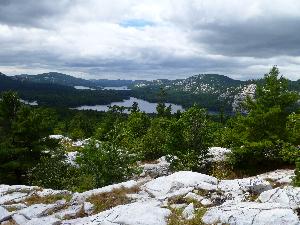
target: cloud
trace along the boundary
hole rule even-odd
[[[9,74],[22,73],[34,73],[38,71],[55,71],[68,72],[76,75],[97,78],[132,78],[136,79],[171,78],[179,78],[201,73],[219,73],[240,79],[260,77],[267,72],[272,65],[278,65],[286,75],[293,79],[300,79],[300,32],[299,26],[300,22],[300,2],[293,0],[280,1],[276,0],[173,0],[154,1],[150,0],[62,0],[28,0],[24,1],[14,0],[1,0],[0,5],[0,70]]]

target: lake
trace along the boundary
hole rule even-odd
[[[120,86],[118,87],[105,87],[102,89],[107,90],[132,90],[127,88],[129,87],[125,86]]]
[[[74,86],[75,89],[80,90],[96,90],[96,89],[84,86]]]
[[[157,103],[151,103],[147,101],[141,99],[133,98],[135,97],[130,97],[130,99],[122,101],[123,102],[112,102],[111,104],[107,105],[102,105],[86,106],[82,106],[72,109],[83,110],[87,110],[104,111],[108,111],[108,106],[114,106],[114,105],[127,107],[131,107],[134,102],[137,102],[141,111],[148,113],[156,113],[156,109]],[[178,110],[183,111],[184,111],[183,107],[179,105],[168,103],[166,103],[167,106],[172,105],[172,113],[174,113],[178,111]],[[124,113],[128,113],[127,109]]]

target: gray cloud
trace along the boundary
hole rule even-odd
[[[290,19],[286,18],[274,18],[273,20],[269,19],[268,20],[252,19],[252,20],[239,23],[227,24],[224,25],[220,24],[212,24],[204,26],[199,26],[195,28],[199,31],[194,33],[194,40],[204,45],[211,52],[217,54],[221,54],[229,56],[244,56],[262,58],[266,58],[285,55],[290,56],[300,56],[300,48],[295,46],[300,46],[300,18],[294,18]]]
[[[193,0],[164,0],[158,1],[138,0],[129,0],[123,1],[111,0],[1,0],[0,5],[0,71],[10,74],[23,73],[35,73],[35,71],[59,71],[94,78],[132,78],[136,79],[173,78],[179,78],[201,73],[218,73],[228,75],[234,78],[245,79],[263,76],[272,65],[278,65],[287,76],[292,79],[300,79],[300,28],[300,3],[296,0],[288,0],[284,3],[278,0],[205,0],[201,1]],[[146,26],[151,24],[156,26]]]
[[[60,1],[52,0],[0,0],[0,23],[9,25],[14,26],[36,26],[41,27],[50,24],[46,21],[53,17],[55,17],[66,12],[66,9],[72,5],[72,0],[58,0]]]

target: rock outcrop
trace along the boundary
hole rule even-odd
[[[300,201],[300,188],[291,187],[291,181],[295,171],[289,170],[279,170],[248,178],[228,180],[219,180],[214,177],[196,172],[184,171],[177,172],[169,175],[168,164],[161,158],[157,163],[144,165],[144,174],[136,179],[81,193],[74,193],[63,190],[42,189],[38,187],[18,185],[14,186],[0,185],[0,224],[39,225],[80,225],[84,224],[95,225],[166,225],[174,212],[181,213],[181,220],[187,221],[198,218],[200,211],[203,223],[207,224],[258,225],[262,224],[283,225],[300,225],[299,217]],[[118,200],[118,193],[123,193],[122,199],[125,195],[128,202],[105,207],[105,201],[100,199],[104,196]],[[93,202],[93,198],[99,199]]]

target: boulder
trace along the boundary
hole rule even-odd
[[[235,203],[226,203],[220,206],[214,207],[208,210],[205,214],[202,219],[205,224],[219,224],[242,225],[280,225],[299,225],[300,223],[299,219],[295,212],[291,209],[287,207],[281,205],[277,203],[267,203],[245,202]]]
[[[0,223],[4,221],[9,220],[11,218],[11,214],[4,208],[0,206]]]
[[[168,197],[171,197],[175,195],[181,195],[186,194],[195,189],[212,190],[216,190],[218,181],[216,178],[203,174],[194,172],[186,171],[180,171],[168,176],[159,177],[151,181],[146,183],[142,188],[146,191],[152,196],[159,199],[164,199]]]
[[[142,177],[147,176],[149,176],[153,178],[157,178],[157,177],[169,175],[171,173],[170,168],[170,164],[171,163],[167,162],[166,157],[160,157],[162,158],[158,159],[156,163],[152,163],[144,164],[140,166],[143,170],[143,171],[140,176]]]
[[[182,215],[185,219],[190,220],[194,218],[195,216],[195,211],[193,203],[191,203],[183,210]]]
[[[83,225],[81,224],[97,225],[101,224],[106,225],[116,225],[120,224],[133,225],[166,225],[167,218],[171,213],[169,209],[161,208],[160,206],[160,202],[156,201],[150,201],[148,202],[138,202],[125,205],[121,205],[95,215],[88,217],[65,221],[62,222],[62,225]]]
[[[265,192],[261,193],[258,199],[260,202],[267,203],[279,203],[284,206],[294,209],[296,209],[300,208],[300,187],[296,188],[297,187],[288,186],[286,187],[273,189]]]

